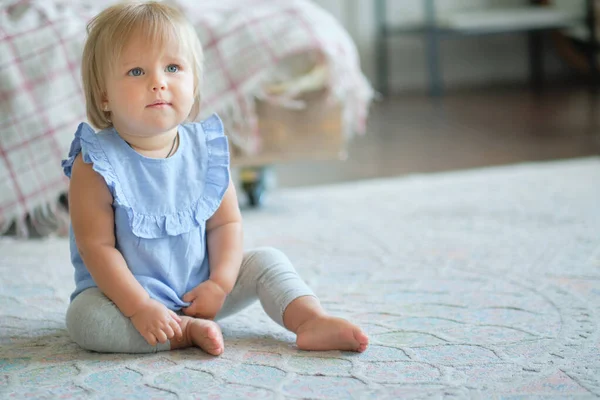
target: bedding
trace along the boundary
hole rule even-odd
[[[325,89],[330,103],[340,102],[342,121],[346,138],[355,132],[364,133],[367,111],[373,92],[361,71],[355,46],[346,31],[331,15],[307,0],[235,0],[209,1],[175,0],[169,2],[181,9],[194,25],[204,47],[205,65],[202,109],[199,120],[216,111],[226,124],[230,141],[242,153],[248,156],[258,153],[262,146],[256,106],[258,100],[285,108],[300,109],[306,106],[299,96],[305,90]],[[85,38],[86,23],[100,10],[98,2],[89,0],[1,0],[0,5],[0,234],[10,229],[20,236],[44,235],[51,231],[65,232],[66,220],[64,211],[56,200],[67,189],[67,181],[62,174],[60,162],[66,154],[78,122],[86,120],[83,94],[80,81],[80,57]],[[102,1],[102,8],[116,1]]]

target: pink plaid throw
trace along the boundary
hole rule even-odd
[[[17,233],[26,236],[28,225],[43,233],[42,221],[46,215],[55,228],[65,229],[67,218],[56,205],[58,195],[66,191],[68,184],[62,173],[60,162],[66,155],[77,124],[86,119],[79,71],[87,21],[100,10],[95,0],[1,0],[0,5],[0,234],[16,221]],[[306,0],[226,0],[212,1],[178,0],[169,2],[181,8],[196,28],[205,52],[205,68],[201,119],[213,112],[220,113],[228,127],[228,133],[236,146],[250,154],[260,149],[260,136],[256,131],[255,98],[261,98],[287,105],[296,93],[283,93],[274,98],[263,91],[266,84],[280,81],[293,75],[298,67],[289,61],[300,56],[324,64],[329,72],[327,86],[333,99],[343,101],[346,130],[363,132],[368,105],[372,96],[372,90],[361,72],[355,46],[343,28],[326,12]],[[23,219],[28,212],[33,218],[26,225]],[[105,7],[116,0],[102,1]]]

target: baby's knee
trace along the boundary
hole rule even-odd
[[[241,270],[239,279],[253,279],[270,279],[275,275],[280,275],[283,273],[295,273],[295,269],[287,256],[281,251],[272,247],[261,247],[248,251],[245,255]]]
[[[107,326],[111,317],[106,311],[110,304],[102,304],[97,301],[97,295],[90,296],[90,292],[83,295],[84,291],[74,299],[69,306],[66,315],[66,325],[70,338],[81,347],[87,350],[100,351],[106,351],[106,344],[102,343],[110,334],[107,330]]]
[[[264,268],[270,268],[282,265],[291,266],[291,263],[286,255],[281,251],[273,247],[261,247],[252,250],[248,253],[252,264],[260,266]]]

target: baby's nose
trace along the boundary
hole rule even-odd
[[[152,91],[156,92],[157,91],[165,90],[167,86],[164,75],[160,74],[155,74],[152,81]]]
[[[166,86],[164,83],[165,82],[158,82],[154,84],[152,90],[154,91],[165,90]]]

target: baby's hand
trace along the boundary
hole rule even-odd
[[[209,279],[198,286],[183,296],[183,301],[192,303],[189,307],[181,309],[186,315],[204,319],[214,319],[223,306],[227,294],[217,283]]]
[[[180,325],[181,319],[176,313],[154,299],[150,299],[134,314],[130,318],[135,327],[149,344],[155,346],[157,342],[164,343],[174,338],[180,341],[183,337]]]

